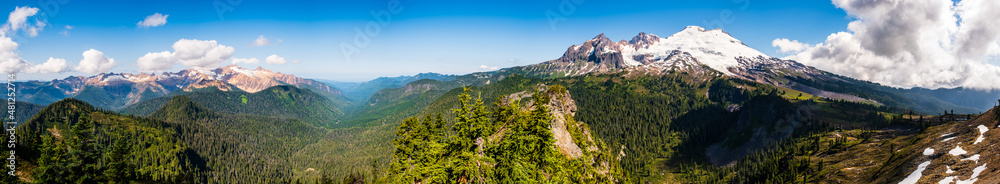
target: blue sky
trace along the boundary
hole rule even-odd
[[[558,1],[398,1],[401,11],[393,15],[365,47],[357,47],[359,52],[346,58],[341,43],[352,45],[357,34],[355,28],[362,28],[377,20],[370,13],[387,10],[388,1],[293,1],[271,2],[246,0],[230,5],[228,0],[210,1],[162,1],[142,0],[97,2],[74,0],[19,1],[5,1],[0,11],[9,12],[18,7],[37,7],[47,24],[36,37],[11,37],[21,46],[16,50],[24,60],[34,64],[44,63],[49,57],[65,59],[72,69],[83,57],[82,53],[90,49],[99,50],[119,64],[111,72],[138,72],[137,59],[151,52],[173,51],[171,46],[180,39],[215,40],[218,44],[235,48],[231,58],[257,58],[261,63],[239,65],[249,68],[262,67],[303,77],[349,81],[362,81],[381,76],[411,75],[423,72],[463,74],[484,70],[479,66],[504,67],[533,64],[557,58],[570,46],[604,33],[613,40],[629,39],[642,31],[666,37],[690,25],[723,29],[752,47],[773,56],[785,56],[770,45],[775,38],[785,38],[811,44],[822,43],[830,33],[844,31],[851,20],[846,13],[828,1],[797,1],[741,0],[695,1],[610,1],[587,0],[575,5],[574,0]],[[89,76],[93,74],[70,70],[64,73],[22,74],[20,78],[46,80],[75,75]],[[142,29],[136,23],[155,13],[167,15],[166,24]],[[277,65],[263,62],[269,55],[278,55],[289,61],[301,61]],[[262,34],[272,45],[254,47],[250,45]],[[46,2],[66,1],[56,8],[45,8]],[[181,64],[176,64],[164,71],[176,71],[189,67]],[[552,13],[565,18],[553,24],[550,20]]]

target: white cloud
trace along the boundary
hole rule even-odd
[[[772,46],[774,47],[778,47],[780,51],[780,52],[784,53],[795,52],[800,52],[805,49],[809,47],[809,45],[793,40],[789,40],[784,38],[780,38],[772,41]]]
[[[491,66],[484,65],[480,65],[479,68],[482,70],[495,70],[499,69],[499,67]]]
[[[233,54],[235,50],[233,47],[218,44],[216,40],[207,40],[209,41],[190,39],[181,39],[173,44],[172,48],[174,49],[174,56],[178,58],[181,63],[186,66],[205,68],[210,68],[215,67],[219,64],[228,60]]]
[[[29,22],[29,18],[34,16],[38,13],[39,9],[32,7],[16,7],[15,10],[10,13],[7,21],[2,27],[0,33],[6,36],[8,34],[14,33],[19,30],[25,31],[28,35],[32,37],[37,36],[39,31],[43,30],[43,28],[48,24],[42,19],[37,19]]]
[[[955,4],[950,0],[897,1],[833,0],[833,4],[855,19],[847,27],[848,32],[840,32],[829,35],[824,43],[806,47],[799,53],[786,57],[821,69],[859,79],[873,81],[893,86],[938,88],[965,87],[984,89],[996,89],[1000,87],[1000,67],[988,63],[989,58],[996,58],[1000,53],[1000,24],[996,23],[995,18],[1000,16],[1000,1],[990,0],[963,0]],[[793,46],[786,50],[796,50]]]
[[[262,35],[260,35],[257,39],[253,41],[253,42],[250,46],[254,47],[267,46],[272,46],[277,45],[277,44],[282,42],[281,38],[277,40],[277,42],[272,43],[269,38],[266,37]]]
[[[166,70],[171,68],[178,60],[174,55],[174,54],[168,51],[164,51],[160,52],[155,53],[151,52],[137,59],[137,64],[140,72],[157,72]]]
[[[515,62],[520,61],[520,60],[516,58],[513,58],[506,60],[510,62]]]
[[[179,63],[188,67],[203,68],[210,68],[217,67],[219,64],[229,60],[235,51],[233,47],[219,44],[214,40],[180,39],[172,45],[173,51],[151,52],[137,59],[137,64],[141,72],[154,72],[161,71],[172,68],[174,64]]]
[[[141,28],[145,28],[156,27],[164,25],[167,23],[167,19],[169,15],[164,15],[159,13],[155,13],[152,15],[147,16],[144,20],[137,23],[137,26]]]
[[[75,69],[75,70],[87,73],[104,73],[109,71],[113,67],[117,66],[117,63],[115,63],[114,59],[106,57],[103,53],[95,49],[91,49],[83,52],[83,58]]]
[[[16,51],[18,47],[18,43],[14,42],[11,38],[1,35],[0,36],[0,72],[7,74],[19,72],[26,68],[31,67],[31,64],[23,60]]]
[[[277,65],[286,64],[287,62],[284,58],[277,55],[271,55],[265,58],[265,62],[268,64],[273,64]]]
[[[256,64],[260,62],[261,61],[256,58],[233,58],[232,61],[233,64],[243,63],[250,64]]]
[[[43,19],[39,18],[32,20],[30,19],[38,14],[38,8],[28,7],[17,7],[9,15],[8,19],[0,28],[0,71],[6,74],[19,72],[38,73],[57,73],[66,71],[68,67],[64,59],[60,59],[50,58],[48,62],[36,66],[26,61],[19,55],[17,51],[19,44],[11,39],[8,35],[13,34],[21,30],[25,31],[31,37],[37,36],[39,32],[47,25]]]
[[[45,63],[38,65],[33,66],[26,69],[25,73],[59,73],[66,72],[69,67],[65,59],[58,58],[54,58],[50,57]]]

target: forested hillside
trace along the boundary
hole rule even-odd
[[[330,127],[336,125],[344,115],[342,109],[347,107],[341,105],[337,105],[334,101],[312,91],[291,86],[275,86],[255,93],[249,93],[241,91],[223,91],[207,89],[200,91],[182,93],[178,95],[187,97],[200,106],[219,112],[234,114],[241,114],[293,118],[322,127]],[[121,111],[125,113],[146,116],[163,107],[176,95],[170,95],[149,100],[130,106]]]
[[[351,139],[365,140],[363,131],[346,129],[330,131],[292,118],[287,118],[221,113],[200,106],[185,96],[176,96],[148,118],[121,114],[99,109],[72,98],[53,103],[18,128],[18,135],[27,135],[19,138],[18,159],[25,181],[48,183],[103,183],[107,182],[178,183],[223,183],[234,182],[265,183],[281,183],[295,181],[314,181],[324,177],[350,175],[351,169],[343,164],[359,162],[377,163],[374,158],[348,153],[338,153],[337,149],[351,149],[373,152],[376,144],[371,143],[350,146],[332,140]]]
[[[119,114],[104,110],[100,110],[77,99],[65,99],[48,106],[28,121],[17,128],[18,141],[22,146],[17,149],[22,177],[30,181],[40,183],[111,183],[134,182],[176,183],[198,180],[206,169],[204,159],[197,154],[180,139],[181,131],[162,121],[153,119]]]
[[[290,158],[295,152],[317,141],[325,134],[326,130],[295,119],[248,115],[238,115],[214,112],[195,103],[185,96],[175,96],[162,108],[149,117],[168,122],[172,126],[179,130],[178,138],[188,145],[196,153],[204,158],[206,167],[211,170],[205,173],[204,180],[211,182],[237,181],[259,183],[268,183],[288,181],[293,180],[292,169],[295,165]]]

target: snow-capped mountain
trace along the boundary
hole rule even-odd
[[[780,59],[769,56],[750,47],[720,29],[710,30],[695,26],[689,26],[679,32],[665,38],[642,32],[628,41],[624,40],[614,42],[601,34],[581,44],[569,47],[562,57],[543,63],[543,67],[570,75],[580,75],[593,72],[615,72],[623,70],[650,72],[655,74],[670,70],[700,71],[702,65],[729,76],[770,83],[776,81],[768,81],[771,77],[766,76],[780,72],[792,72],[796,74],[818,74],[822,72],[793,61]]]
[[[49,81],[35,81],[19,82],[20,96],[25,101],[37,104],[46,104],[54,102],[63,98],[74,97],[105,108],[115,109],[139,102],[143,100],[162,96],[177,90],[187,91],[212,87],[223,91],[240,90],[253,93],[276,85],[291,85],[301,88],[308,88],[340,95],[340,91],[323,83],[278,72],[274,72],[259,67],[253,70],[249,70],[235,65],[230,65],[214,69],[187,69],[177,72],[166,72],[159,74],[137,73],[103,73],[88,77],[75,76]],[[101,101],[96,103],[90,101]]]

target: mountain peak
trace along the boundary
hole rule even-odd
[[[660,39],[657,35],[645,33],[646,32],[640,32],[637,36],[633,37],[628,43],[637,47],[635,48],[643,47],[647,47],[659,41]]]
[[[706,30],[706,29],[699,26],[696,26],[692,25],[684,28],[681,32],[692,31],[705,32]]]
[[[259,66],[253,70],[256,71],[264,71],[271,72],[271,71],[266,69],[261,66]]]
[[[591,40],[610,40],[610,39],[606,37],[604,33],[601,33],[597,35]]]
[[[677,58],[688,57],[695,60],[700,65],[706,65],[713,69],[728,75],[736,75],[729,69],[744,67],[748,61],[758,57],[768,61],[769,56],[750,47],[726,32],[719,29],[708,30],[698,26],[688,26],[682,30],[665,38],[658,37],[657,35],[641,32],[630,40],[618,42],[612,42],[602,33],[582,44],[570,46],[561,58],[550,61],[567,65],[577,62],[584,61],[598,64],[597,68],[589,68],[584,71],[606,71],[661,62],[673,63]],[[684,53],[689,56],[681,56],[671,53]],[[673,64],[667,64],[666,66],[673,66]]]

